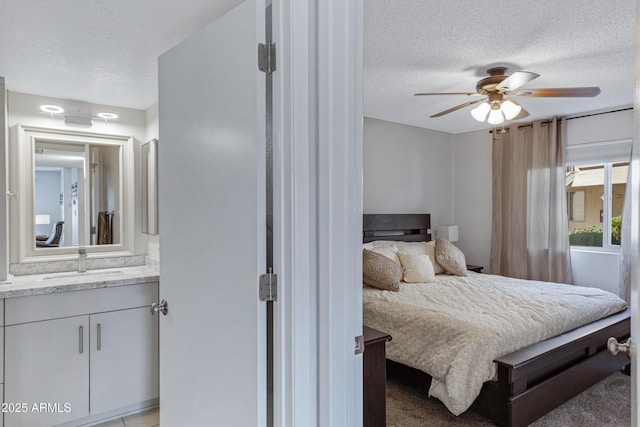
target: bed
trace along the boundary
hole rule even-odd
[[[473,359],[483,359],[479,356],[457,358],[441,369],[421,360],[421,352],[443,354],[448,352],[457,357],[457,349],[445,350],[442,335],[451,337],[450,342],[457,343],[463,335],[474,336],[483,333],[484,325],[477,325],[468,318],[459,321],[469,326],[461,332],[448,328],[455,309],[446,310],[423,308],[428,313],[420,328],[414,327],[422,321],[411,318],[418,309],[414,302],[422,298],[440,299],[469,298],[480,298],[481,294],[461,295],[466,288],[480,287],[484,290],[495,286],[500,293],[507,293],[514,284],[499,276],[468,273],[468,277],[457,279],[443,274],[435,285],[445,294],[421,296],[419,292],[430,292],[412,284],[402,285],[399,293],[367,289],[363,290],[364,324],[391,334],[393,338],[387,350],[387,363],[387,372],[423,386],[432,384],[431,393],[438,396],[453,413],[460,412],[469,404],[471,409],[491,419],[501,426],[525,426],[615,371],[623,369],[629,362],[624,354],[613,356],[606,351],[607,338],[614,337],[622,341],[630,335],[630,310],[603,291],[557,284],[531,283],[541,289],[557,287],[567,293],[578,291],[588,294],[578,298],[595,301],[594,317],[581,326],[568,323],[562,327],[561,332],[524,346],[512,339],[501,338],[495,358],[490,357],[488,364],[491,372],[483,365],[475,366],[469,362]],[[429,242],[430,218],[428,214],[413,215],[364,215],[363,239],[364,243],[376,241]],[[469,388],[478,388],[471,397],[464,395],[460,402],[447,402],[442,388],[451,386],[443,379],[454,369],[470,377],[479,375],[485,379],[478,385],[477,380],[469,381]],[[404,316],[385,313],[391,300],[394,304],[406,293],[409,299],[400,303]],[[497,319],[498,329],[484,331],[487,336],[501,336],[500,321],[508,322],[512,320]],[[605,308],[599,299],[611,299],[614,308]],[[574,304],[558,300],[560,311]],[[438,316],[449,322],[436,327],[434,322]],[[529,284],[515,281],[521,293]],[[416,341],[422,341],[422,350],[413,349]],[[431,340],[424,336],[431,323]],[[570,320],[577,316],[573,312],[563,317]],[[475,345],[482,348],[482,339],[475,339]],[[514,347],[500,354],[499,350],[510,346]],[[602,304],[601,314],[595,313]],[[448,292],[444,285],[452,287]]]

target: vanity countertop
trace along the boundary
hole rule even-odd
[[[85,290],[139,284],[159,281],[159,272],[147,266],[137,266],[94,270],[89,270],[85,273],[71,272],[66,272],[19,276],[14,276],[4,282],[0,282],[0,299],[57,293],[62,292]]]

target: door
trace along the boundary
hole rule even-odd
[[[158,319],[152,315],[147,307],[121,310],[90,315],[90,410],[93,415],[158,398]]]
[[[264,204],[265,100],[264,74],[258,71],[257,44],[264,41],[264,4],[259,0],[251,0],[241,4],[160,57],[159,62],[159,224],[162,255],[160,297],[168,302],[167,316],[160,316],[160,424],[166,426],[261,426],[265,419],[265,311],[258,298],[258,275],[265,272],[265,208]]]
[[[5,392],[6,402],[26,404],[21,412],[8,412],[4,414],[6,425],[14,427],[47,427],[89,415],[89,316],[76,316],[66,318],[15,325],[5,327],[5,366],[12,366],[5,373]]]

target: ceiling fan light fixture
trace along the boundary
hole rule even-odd
[[[487,119],[488,124],[497,125],[503,123],[505,118],[503,114],[501,109],[499,108],[496,109],[492,108]]]
[[[514,101],[509,99],[503,101],[500,107],[503,113],[506,120],[512,120],[521,113],[522,107]]]
[[[486,102],[483,102],[475,108],[471,110],[471,114],[474,119],[480,122],[484,122],[486,119],[488,114],[491,109],[491,108],[490,104]]]

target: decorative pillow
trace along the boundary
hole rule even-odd
[[[400,260],[397,255],[398,249],[395,245],[388,245],[386,246],[378,246],[368,249],[373,252],[380,254],[388,258],[394,262],[399,266],[401,265]]]
[[[403,252],[415,254],[427,254],[426,242],[397,242],[396,246],[399,252],[401,251]]]
[[[464,253],[454,245],[446,240],[438,238],[435,242],[435,253],[437,262],[448,272],[454,275],[463,276],[467,276],[466,262]]]
[[[385,290],[399,291],[399,283],[402,278],[403,270],[401,266],[383,255],[365,249],[363,252],[363,282],[365,285]]]
[[[402,266],[404,269],[403,281],[409,283],[428,283],[435,282],[436,279],[433,265],[428,255],[424,254],[418,254],[399,251],[398,253]]]
[[[442,274],[447,272],[444,267],[440,265],[436,257],[435,241],[423,242],[425,247],[426,253],[429,257],[433,265],[435,274]]]

